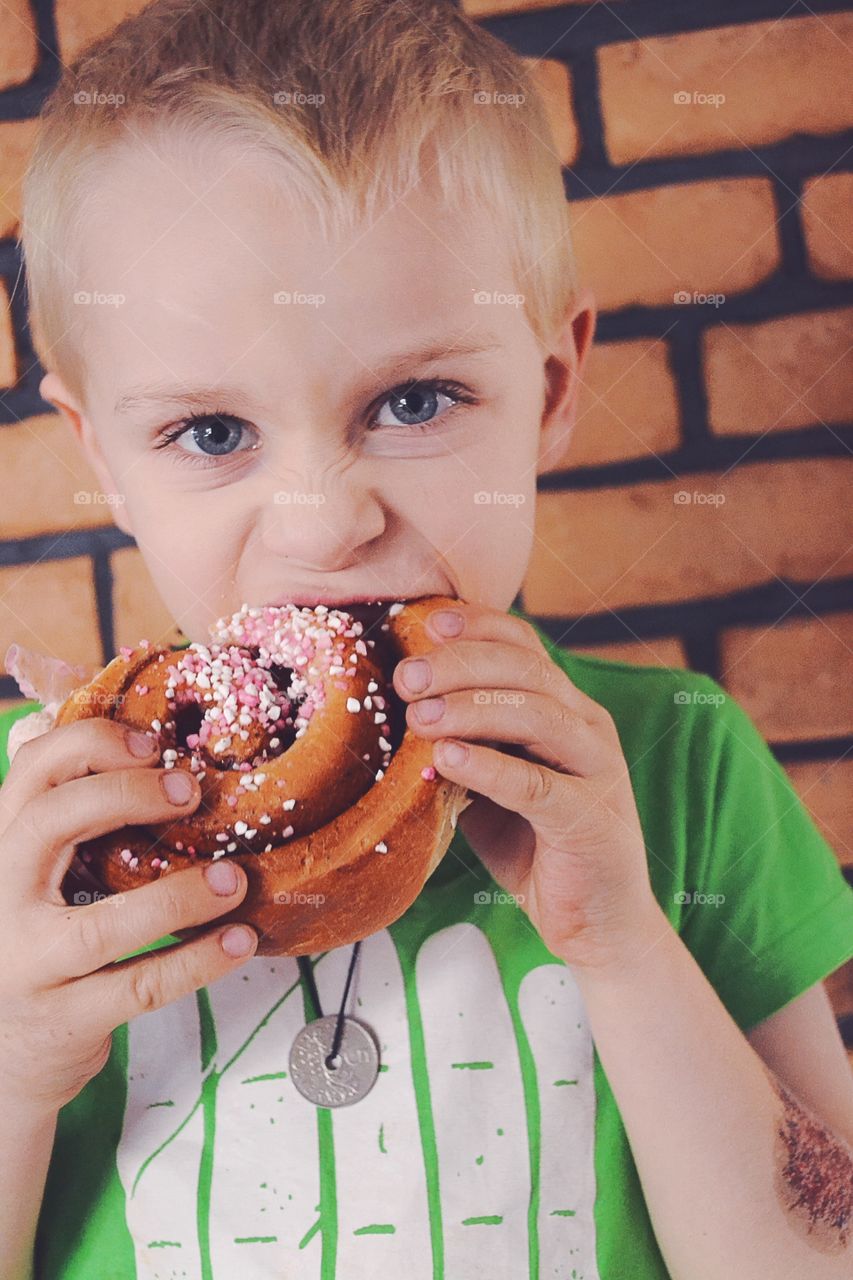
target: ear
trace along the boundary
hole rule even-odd
[[[78,443],[96,475],[104,493],[119,495],[121,491],[111,475],[91,423],[84,413],[78,401],[57,374],[49,372],[42,378],[39,389],[41,397],[56,408],[69,425]],[[111,507],[114,522],[123,532],[133,536],[123,503],[115,502]]]
[[[592,343],[597,315],[594,296],[588,288],[580,293],[567,317],[554,336],[545,364],[546,382],[546,393],[541,422],[537,474],[542,474],[557,467],[566,454],[576,419],[579,394],[584,366]]]

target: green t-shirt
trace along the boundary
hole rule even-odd
[[[383,1066],[372,1091],[359,1103],[335,1110],[316,1108],[297,1092],[286,1071],[291,1040],[310,1015],[294,959],[255,957],[218,982],[116,1029],[109,1062],[61,1113],[37,1234],[37,1280],[279,1280],[360,1280],[380,1274],[405,1274],[413,1280],[543,1277],[567,1280],[661,1280],[669,1276],[657,1245],[620,1115],[593,1045],[582,999],[570,969],[547,950],[525,915],[491,879],[457,829],[450,850],[410,909],[395,924],[364,941],[350,1009],[374,1030]],[[647,668],[575,654],[555,646],[539,631],[551,654],[578,686],[613,715],[631,772],[655,894],[664,911],[741,1029],[751,1028],[837,968],[853,954],[853,896],[835,859],[749,716],[709,677],[677,669]],[[324,1013],[338,1009],[351,949],[345,948],[322,954],[314,970]],[[27,703],[0,718],[0,778],[9,724],[39,704]]]

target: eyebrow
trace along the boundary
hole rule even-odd
[[[261,402],[244,387],[222,384],[215,387],[191,387],[177,383],[155,382],[132,387],[118,398],[112,411],[116,414],[125,414],[137,408],[153,405],[177,405],[190,409],[208,409],[217,402],[241,403],[254,413],[262,412]],[[493,353],[505,345],[494,334],[488,333],[470,341],[463,335],[439,341],[429,340],[412,349],[398,353],[385,359],[383,365],[370,373],[371,384],[380,386],[403,365],[427,365],[456,355],[472,356]]]

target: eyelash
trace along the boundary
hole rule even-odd
[[[377,411],[396,395],[410,393],[413,389],[435,391],[447,396],[457,402],[444,410],[442,417],[449,415],[460,404],[472,405],[478,402],[466,389],[456,382],[440,379],[401,383],[386,391],[377,403]],[[223,410],[218,409],[211,412],[195,413],[164,429],[154,447],[158,449],[168,448],[196,424],[209,421],[216,418],[231,419],[236,422],[243,422],[240,418]],[[216,460],[216,455],[193,454],[186,450],[177,449],[176,453],[183,464],[207,467]],[[432,426],[431,422],[419,424],[399,424],[399,429],[417,433],[425,432]],[[252,449],[240,449],[231,454],[218,456],[230,458]]]

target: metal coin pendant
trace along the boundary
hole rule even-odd
[[[292,1081],[299,1092],[316,1106],[333,1107],[349,1105],[362,1099],[371,1089],[379,1073],[379,1053],[373,1037],[363,1024],[350,1017],[344,1017],[342,1036],[335,1065],[329,1066],[326,1061],[332,1046],[338,1015],[330,1015],[316,1019],[302,1028],[293,1041],[289,1057],[289,1068]]]

